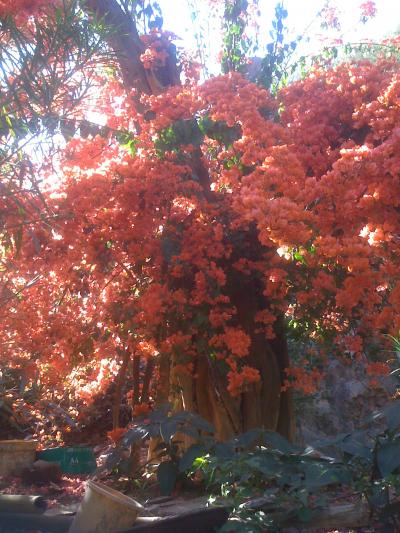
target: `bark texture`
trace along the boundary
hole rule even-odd
[[[123,387],[126,376],[127,369],[130,358],[130,354],[127,350],[123,355],[122,362],[117,375],[115,393],[114,397],[113,410],[113,429],[120,427],[120,412],[122,395]]]

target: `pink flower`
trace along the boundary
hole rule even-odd
[[[366,23],[368,19],[373,18],[376,14],[377,10],[375,1],[373,0],[369,0],[365,2],[364,2],[360,5],[360,9],[361,13],[360,20],[364,23]]]

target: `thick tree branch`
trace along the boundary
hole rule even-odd
[[[180,80],[176,60],[176,50],[171,42],[168,48],[168,56],[164,66],[158,68],[154,71],[145,69],[140,58],[144,51],[144,46],[139,36],[134,20],[126,14],[115,0],[86,0],[86,7],[90,14],[94,14],[98,20],[102,20],[111,31],[107,39],[109,45],[116,55],[120,68],[125,88],[129,91],[134,88],[138,93],[135,99],[140,109],[140,94],[159,94],[166,87],[179,84]]]
[[[138,91],[139,95],[144,93],[149,95],[153,92],[147,78],[146,72],[140,59],[141,54],[145,51],[133,20],[125,14],[121,8],[115,0],[87,0],[86,5],[88,11],[106,24],[111,30],[108,39],[108,43],[114,52],[121,69],[121,73],[125,87],[129,91],[134,88]]]

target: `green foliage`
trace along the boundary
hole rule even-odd
[[[149,33],[152,29],[159,30],[163,27],[163,18],[161,9],[159,3],[153,0],[121,0],[120,3],[123,10],[128,16],[132,17],[135,22],[136,26],[140,33],[145,34]]]
[[[157,479],[159,483],[160,489],[162,494],[167,495],[171,494],[175,486],[176,481],[178,476],[178,469],[176,463],[171,460],[169,461],[165,461],[160,463],[157,469]]]
[[[283,3],[278,3],[275,8],[275,17],[272,23],[272,29],[270,32],[271,42],[267,44],[267,55],[262,59],[260,72],[256,79],[257,83],[262,85],[274,92],[289,82],[289,77],[290,73],[289,64],[293,54],[297,47],[300,38],[286,42],[287,29],[285,25],[285,21],[288,15],[287,11],[284,7]]]
[[[390,362],[393,369],[391,373],[391,375],[398,379],[399,381],[400,377],[400,334],[396,336],[387,335],[387,338],[391,340],[393,348],[394,349],[390,352],[394,354],[394,357],[390,358],[389,362]]]
[[[213,121],[207,115],[196,119],[184,119],[178,120],[158,133],[155,143],[156,152],[160,158],[164,157],[165,152],[168,151],[179,153],[182,145],[192,145],[197,148],[203,143],[205,136],[218,141],[227,147],[232,145],[232,143],[240,137],[239,126],[229,127],[222,121]]]
[[[316,66],[324,68],[330,68],[335,65],[346,62],[356,64],[365,60],[375,62],[381,59],[395,60],[400,61],[400,54],[398,44],[389,42],[347,43],[342,45],[328,46],[323,48],[319,53],[308,56],[300,56],[290,67],[290,74],[292,79],[305,78],[312,68]]]
[[[231,458],[227,459],[211,455],[199,465],[204,472],[211,488],[217,489],[227,504],[232,507],[231,519],[223,531],[265,531],[267,527],[275,530],[287,521],[294,520],[305,522],[313,516],[316,510],[326,505],[326,499],[320,496],[321,489],[340,484],[347,484],[350,480],[350,475],[345,466],[330,459],[323,460],[291,444],[278,434],[266,431],[258,431],[258,445],[252,449],[238,447]],[[262,502],[262,509],[256,509],[251,502],[261,498]]]
[[[11,16],[0,20],[0,31],[2,36],[0,43],[0,191],[7,205],[0,217],[0,259],[5,261],[11,254],[18,255],[23,242],[30,233],[24,229],[32,223],[41,224],[51,230],[50,222],[55,216],[47,210],[31,160],[39,160],[54,148],[54,134],[61,133],[67,140],[75,133],[76,125],[68,117],[87,95],[94,82],[95,69],[111,57],[104,42],[107,32],[99,21],[91,20],[80,9],[78,0],[74,0],[49,9],[49,16],[36,18],[29,27],[20,28]],[[11,226],[7,219],[13,220]]]
[[[60,126],[60,118],[64,116],[87,95],[88,90],[92,83],[93,68],[88,68],[95,57],[97,65],[110,57],[104,45],[104,32],[99,21],[89,21],[80,9],[78,1],[74,0],[55,8],[48,17],[35,20],[35,30],[20,29],[11,18],[3,19],[0,24],[3,38],[0,44],[0,84],[2,88],[0,103],[2,111],[2,135],[10,135],[18,140],[47,130],[50,134],[54,134]],[[79,72],[79,78],[75,75]]]
[[[201,472],[208,492],[212,494],[210,500],[231,508],[230,519],[221,531],[274,531],[289,524],[305,524],[326,507],[330,499],[346,488],[356,496],[367,500],[371,508],[371,513],[389,526],[397,527],[400,516],[400,429],[400,400],[389,403],[381,410],[374,413],[361,429],[353,433],[343,433],[334,438],[316,442],[305,447],[297,446],[275,432],[257,428],[224,442],[215,441],[213,427],[199,416],[188,412],[170,413],[170,407],[166,406],[143,417],[135,426],[126,432],[119,445],[108,458],[106,469],[123,465],[123,450],[132,445],[142,443],[151,438],[156,442],[155,472],[162,494],[169,494],[173,491],[177,481],[190,477],[196,472]],[[184,435],[193,439],[193,444],[186,449],[182,445]],[[331,456],[324,455],[327,450]]]
[[[247,16],[248,0],[226,0],[223,21],[223,41],[222,70],[225,73],[232,71],[239,71],[246,61],[246,56],[252,48],[252,43],[250,39],[246,37],[245,32],[247,25]]]
[[[206,136],[212,139],[216,140],[227,147],[230,147],[234,142],[240,138],[241,134],[239,126],[228,127],[225,122],[221,121],[215,121],[211,120],[208,116],[203,116],[198,121],[198,125],[201,132]]]
[[[194,119],[181,119],[164,129],[159,133],[155,142],[155,146],[158,154],[161,158],[163,156],[165,151],[170,151],[179,152],[181,145],[186,145],[191,144],[195,146],[199,146],[203,139],[203,135],[196,120]]]
[[[141,418],[135,426],[126,432],[118,446],[108,457],[105,465],[106,469],[123,469],[130,466],[124,457],[124,450],[133,445],[139,445],[150,439],[155,439],[157,443],[155,447],[156,459],[156,476],[159,483],[161,492],[166,495],[172,492],[178,479],[186,478],[187,473],[191,472],[196,459],[205,455],[211,450],[215,443],[213,436],[214,428],[206,421],[194,413],[184,412],[170,413],[170,405],[166,406],[150,413],[145,418]],[[182,446],[182,440],[184,436],[189,437],[196,442],[186,450]]]
[[[136,155],[137,151],[137,140],[133,134],[129,132],[118,132],[116,136],[117,139],[123,147],[127,150],[129,154],[133,157]]]
[[[258,71],[250,76],[255,82],[275,92],[280,88],[288,84],[292,69],[290,65],[292,58],[301,37],[287,41],[288,30],[285,23],[288,13],[284,6],[283,2],[278,2],[275,8],[275,16],[272,22],[272,28],[269,33],[271,40],[266,47],[266,55],[262,57]],[[249,17],[247,12],[248,4],[247,0],[226,0],[223,24],[223,45],[222,68],[223,73],[231,71],[252,72],[248,65],[249,58],[258,52],[257,37],[253,38],[249,37],[248,31]]]
[[[372,514],[389,527],[399,527],[400,507],[397,500],[400,496],[400,401],[394,401],[374,415],[364,429],[351,434],[342,434],[333,439],[317,442],[304,449],[293,445],[281,436],[269,431],[255,430],[226,443],[215,445],[207,456],[196,459],[194,465],[203,471],[209,490],[218,493],[223,503],[231,507],[232,511],[229,522],[221,531],[274,531],[291,523],[307,523],[320,510],[325,508],[329,499],[346,487],[361,498],[366,498],[370,505]],[[328,457],[323,454],[324,449],[329,449],[334,457]],[[384,424],[379,427],[377,420]]]

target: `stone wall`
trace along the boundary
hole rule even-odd
[[[384,405],[392,398],[400,384],[398,380],[390,376],[380,379],[380,386],[374,389],[370,386],[369,381],[360,365],[348,366],[337,360],[332,360],[328,365],[325,378],[321,385],[317,394],[309,397],[296,397],[295,402],[296,407],[297,441],[303,445],[322,439],[332,437],[339,433],[355,431],[369,416]]]

